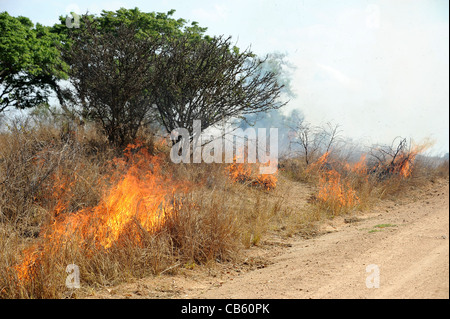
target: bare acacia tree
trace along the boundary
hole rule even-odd
[[[193,133],[193,120],[201,120],[202,130],[219,123],[224,120],[246,114],[265,111],[278,108],[285,104],[278,101],[282,86],[277,83],[276,74],[262,69],[264,61],[257,58],[249,51],[239,52],[237,48],[232,47],[230,38],[219,37],[203,39],[193,39],[188,33],[170,42],[169,48],[160,54],[158,63],[155,70],[156,81],[154,83],[155,104],[159,112],[161,123],[169,133],[175,128],[184,128]]]
[[[333,146],[334,145],[341,140],[340,133],[343,131],[339,130],[340,126],[339,124],[333,124],[329,122],[328,122],[324,128],[323,126],[323,133],[326,149],[325,147],[325,152],[327,153],[331,151]]]
[[[81,105],[82,116],[100,123],[110,143],[120,146],[125,145],[134,139],[138,130],[144,123],[152,109],[152,96],[149,92],[152,79],[152,70],[157,59],[157,51],[161,49],[160,40],[151,37],[143,38],[137,38],[135,29],[123,25],[111,30],[102,30],[98,21],[85,19],[85,29],[80,32],[73,32],[70,37],[72,44],[71,48],[63,52],[64,59],[71,66],[69,76],[75,91],[74,97],[76,104]]]
[[[314,126],[302,120],[299,121],[292,121],[289,124],[290,129],[294,132],[295,136],[291,141],[292,144],[300,146],[300,153],[304,157],[306,165],[308,165],[318,158],[321,154],[330,152],[335,144],[339,139],[339,135],[341,132],[338,124],[334,125],[328,122],[325,126]]]
[[[316,154],[320,147],[320,143],[318,138],[317,129],[313,127],[307,123],[301,123],[297,128],[296,132],[297,138],[292,142],[299,144],[303,150],[305,159],[306,165],[310,164],[312,158],[314,158]]]

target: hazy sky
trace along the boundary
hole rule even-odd
[[[369,143],[389,143],[397,136],[407,137],[419,142],[428,137],[437,141],[432,153],[449,152],[449,2],[445,0],[366,0],[341,1],[327,0],[238,0],[216,1],[212,0],[104,1],[0,0],[0,11],[6,11],[14,16],[22,15],[45,25],[52,25],[58,22],[58,16],[73,11],[79,13],[98,13],[103,9],[112,10],[137,7],[144,11],[168,12],[171,8],[176,10],[175,17],[199,22],[201,26],[207,27],[210,35],[231,35],[241,49],[250,46],[254,52],[260,55],[276,51],[285,53],[296,68],[292,75],[292,84],[297,96],[289,102],[288,108],[299,108],[310,123],[321,124],[329,121],[342,125],[343,132],[346,136]]]

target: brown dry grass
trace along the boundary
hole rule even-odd
[[[399,198],[407,194],[411,189],[424,187],[428,183],[443,178],[448,180],[449,172],[449,165],[447,160],[418,156],[412,164],[410,174],[406,177],[399,173],[386,174],[378,169],[373,169],[370,163],[363,158],[359,162],[349,163],[345,157],[341,157],[336,156],[324,156],[323,161],[319,160],[307,166],[301,157],[288,159],[282,162],[282,171],[286,177],[293,181],[306,183],[315,187],[316,191],[309,201],[312,205],[312,211],[318,216],[326,216],[331,217],[369,209],[382,200]]]
[[[156,147],[153,138],[145,136],[145,146],[152,152],[159,152],[165,160],[161,169],[172,179],[190,182],[196,185],[195,189],[179,198],[173,198],[183,202],[182,207],[171,214],[161,229],[153,233],[143,231],[138,223],[131,226],[135,228],[130,234],[140,233],[139,244],[133,236],[122,236],[120,243],[107,249],[99,250],[95,243],[84,240],[83,246],[76,228],[63,243],[50,239],[45,234],[51,225],[65,216],[74,215],[81,209],[97,205],[110,183],[110,162],[120,152],[106,146],[104,139],[93,130],[84,130],[82,135],[77,133],[69,139],[62,139],[59,130],[49,126],[36,126],[21,122],[0,136],[0,191],[1,229],[0,246],[3,254],[0,263],[0,294],[2,298],[61,298],[71,292],[65,287],[66,266],[73,263],[79,266],[83,287],[110,286],[121,282],[154,274],[175,272],[180,265],[208,263],[233,258],[241,247],[247,247],[258,243],[264,231],[267,221],[278,209],[276,205],[268,210],[260,191],[230,182],[223,165],[173,165],[168,159],[167,147]],[[24,265],[32,276],[24,281],[17,269]]]
[[[163,226],[155,232],[146,232],[137,222],[129,226],[130,230],[119,242],[107,249],[98,249],[94,242],[87,241],[81,246],[78,233],[74,231],[62,245],[43,236],[44,231],[61,216],[75,215],[81,209],[97,205],[110,185],[111,160],[122,152],[107,146],[106,141],[95,129],[86,127],[69,138],[62,138],[59,128],[49,125],[33,125],[21,121],[0,134],[0,247],[2,256],[0,260],[0,298],[59,298],[76,296],[76,292],[66,287],[66,265],[75,264],[79,267],[82,289],[86,290],[111,286],[137,278],[158,274],[172,274],[179,268],[230,260],[238,257],[241,250],[259,244],[266,234],[275,232],[280,236],[311,235],[322,218],[370,208],[373,203],[387,196],[396,196],[412,185],[418,186],[434,178],[448,178],[448,163],[431,168],[425,163],[419,163],[409,180],[390,179],[379,183],[358,174],[348,174],[344,176],[359,198],[358,204],[341,211],[313,200],[305,204],[307,198],[317,187],[319,172],[307,170],[302,159],[291,159],[283,163],[283,168],[279,174],[276,188],[270,190],[233,182],[227,174],[225,164],[172,164],[168,158],[168,147],[146,132],[142,132],[140,137],[147,150],[163,158],[162,172],[173,180],[184,181],[195,186],[187,192],[172,198],[173,203],[183,203],[167,219]],[[30,250],[37,258],[30,264],[33,270],[33,280],[21,280],[17,268]]]

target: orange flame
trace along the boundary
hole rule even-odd
[[[418,154],[419,153],[415,150],[412,151],[404,154],[402,154],[397,158],[396,159],[393,164],[394,168],[394,172],[397,173],[406,178],[410,176],[412,174],[412,170],[415,159]]]
[[[260,163],[253,165],[247,162],[241,163],[236,163],[236,156],[235,156],[232,163],[226,167],[226,171],[227,171],[231,179],[235,182],[243,183],[247,183],[252,186],[262,186],[265,190],[270,190],[276,187],[277,182],[277,178],[276,174],[260,174],[259,170],[262,165],[270,165],[270,162],[266,164],[260,164]]]
[[[329,153],[326,152],[314,163],[307,169],[310,171],[315,171],[319,172],[319,190],[316,198],[322,203],[327,204],[333,211],[335,213],[343,209],[348,209],[358,205],[359,199],[348,180],[342,177],[340,173],[333,168],[333,166],[329,162]],[[347,170],[356,173],[366,173],[365,164],[365,155],[358,163],[351,165],[347,163],[343,166]]]
[[[379,170],[382,174],[386,176],[393,175],[397,175],[406,178],[410,177],[413,171],[415,161],[417,156],[427,149],[432,145],[432,141],[428,141],[423,143],[419,145],[413,146],[412,149],[403,151],[398,154],[391,160],[384,163],[380,163],[374,167],[374,170]]]
[[[332,170],[322,175],[319,180],[319,192],[317,197],[322,201],[326,202],[339,209],[344,208],[350,208],[356,205],[359,200],[355,192],[352,188],[349,182],[341,179],[341,175],[335,170]]]
[[[317,197],[323,205],[325,204],[332,209],[334,213],[354,207],[359,204],[360,200],[352,186],[362,181],[369,182],[369,173],[366,159],[366,155],[362,155],[360,159],[357,163],[347,163],[331,162],[329,158],[329,153],[325,153],[314,163],[307,168],[309,172],[319,172],[319,189]],[[381,169],[388,174],[395,174],[405,178],[411,175],[416,156],[428,146],[424,144],[418,147],[414,147],[412,151],[401,153],[390,163],[382,164]],[[376,166],[373,171],[380,169]]]
[[[17,275],[17,277],[20,282],[24,282],[30,280],[35,275],[36,267],[40,253],[36,244],[22,251],[24,257],[21,264],[14,266],[14,269]]]
[[[76,239],[79,247],[91,242],[96,249],[108,249],[116,244],[120,246],[121,238],[125,235],[130,236],[129,230],[132,225],[138,225],[140,230],[152,233],[158,230],[164,223],[167,217],[180,207],[170,200],[176,192],[186,188],[181,186],[166,178],[161,174],[160,162],[158,158],[149,154],[147,150],[139,145],[130,145],[125,151],[124,158],[115,159],[113,164],[117,168],[111,174],[113,184],[97,206],[83,209],[75,213],[61,213],[65,206],[63,202],[57,208],[59,214],[55,219],[54,223],[41,232],[43,243],[39,246],[33,246],[23,251],[23,262],[15,267],[17,278],[22,282],[33,278],[41,257],[45,254],[60,248],[70,241]],[[136,245],[140,244],[140,238],[137,233],[133,234]]]

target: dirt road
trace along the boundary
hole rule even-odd
[[[422,188],[407,198],[396,202],[383,202],[367,214],[336,218],[324,226],[325,234],[311,239],[294,238],[288,243],[266,243],[259,247],[252,248],[247,254],[263,254],[262,262],[251,265],[252,270],[243,268],[243,265],[223,265],[205,269],[181,269],[177,275],[144,278],[135,282],[97,292],[89,298],[225,298],[229,299],[238,298],[288,298],[292,299],[315,298],[449,298],[449,185],[447,181],[437,183],[427,188]],[[378,289],[375,278],[378,271],[379,276]]]
[[[262,269],[248,272],[225,282],[218,287],[212,287],[191,293],[188,298],[449,298],[449,188],[447,183],[434,186],[417,201],[402,205],[386,206],[380,211],[342,223],[336,222],[334,226],[336,230],[314,239],[297,241],[281,255],[277,256],[272,264]],[[379,275],[379,288],[375,288],[377,271]]]

